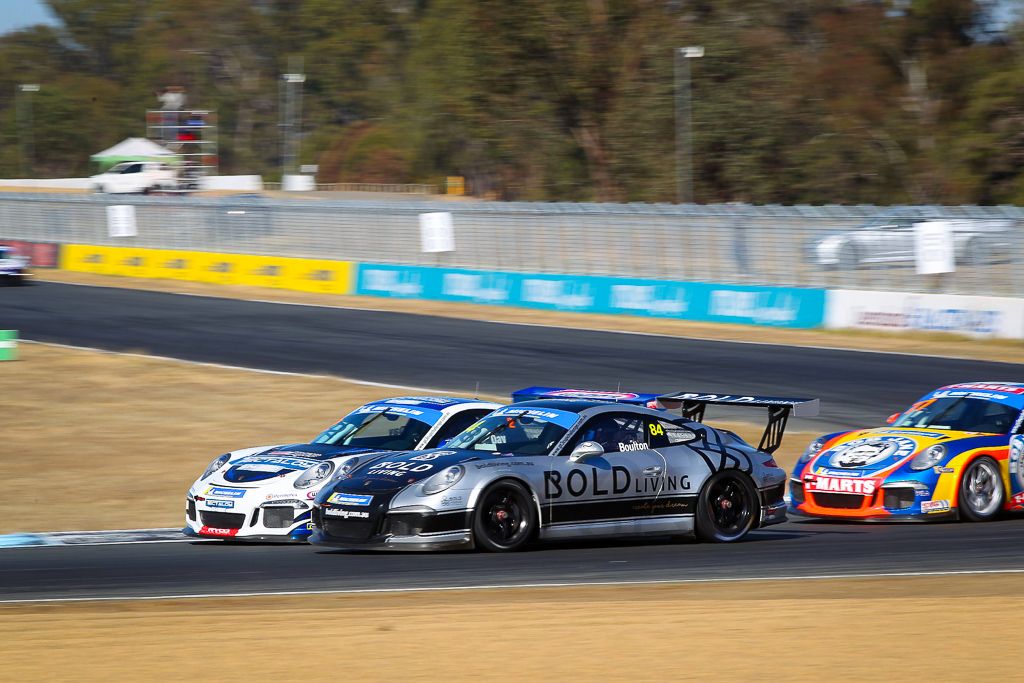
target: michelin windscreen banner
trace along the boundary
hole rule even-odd
[[[626,314],[700,321],[805,328],[821,327],[824,318],[825,291],[818,289],[729,285],[606,277],[498,272],[377,264],[359,264],[355,292],[360,295],[517,306],[562,311],[611,314]]]

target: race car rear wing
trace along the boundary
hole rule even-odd
[[[581,399],[637,405],[653,408],[660,394],[643,394],[628,392],[549,387],[534,386],[514,391],[512,397],[513,402],[543,399]]]
[[[768,420],[757,449],[772,454],[781,446],[784,430],[790,414],[800,417],[813,417],[819,413],[819,399],[779,397],[729,395],[687,392],[659,395],[657,402],[659,406],[669,410],[680,410],[684,418],[697,422],[702,422],[707,405],[723,405],[741,407],[763,407],[768,409]]]

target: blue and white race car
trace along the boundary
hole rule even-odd
[[[393,451],[405,451],[438,447],[496,408],[499,404],[466,398],[414,396],[384,399],[363,405],[324,431],[310,443],[256,447],[231,452],[216,458],[189,489],[186,498],[186,525],[182,532],[189,536],[258,541],[305,541],[311,532],[310,515],[313,499],[335,472],[354,467],[365,457]]]

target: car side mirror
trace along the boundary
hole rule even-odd
[[[577,445],[569,455],[569,461],[574,463],[600,456],[604,454],[604,449],[599,443],[592,441],[585,441]]]
[[[887,418],[886,423],[888,424],[892,424],[897,420],[901,413],[894,413]]]

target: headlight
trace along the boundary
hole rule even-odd
[[[215,459],[207,468],[199,480],[204,480],[222,468],[227,463],[230,458],[230,454],[224,454]]]
[[[804,453],[800,457],[798,460],[799,463],[805,463],[810,460],[811,457],[820,451],[824,444],[821,440],[816,440],[811,442]]]
[[[425,481],[422,487],[422,491],[424,495],[432,495],[443,491],[451,487],[460,481],[465,473],[465,468],[460,465],[454,465],[432,476]]]
[[[916,471],[928,469],[936,465],[944,459],[947,453],[947,447],[941,444],[937,444],[932,446],[915,456],[910,463],[910,469]]]
[[[331,486],[345,478],[355,469],[359,462],[358,458],[353,457],[347,460],[340,461],[334,474],[326,486]]]
[[[323,462],[308,469],[294,481],[293,486],[298,489],[308,488],[327,479],[334,470],[334,464],[331,462]]]

